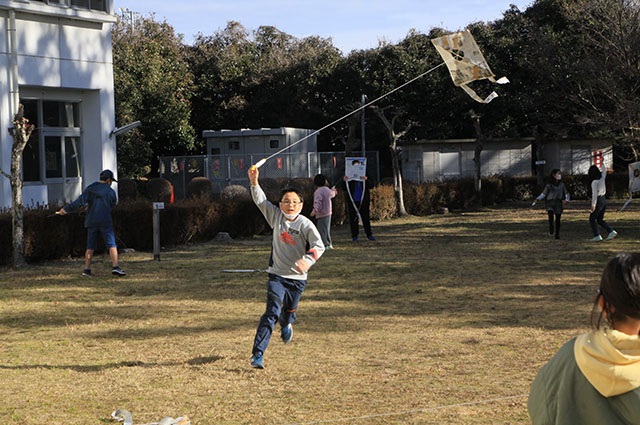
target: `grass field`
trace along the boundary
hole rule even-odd
[[[192,245],[164,251],[160,262],[153,261],[150,253],[124,254],[120,264],[130,275],[120,279],[110,277],[108,257],[97,256],[93,278],[81,278],[82,259],[70,259],[37,265],[21,271],[5,270],[0,273],[0,418],[1,424],[116,424],[109,414],[118,407],[132,411],[135,423],[155,422],[165,416],[189,416],[193,425],[328,423],[365,424],[528,424],[525,395],[536,372],[566,340],[586,330],[601,270],[616,252],[637,250],[639,205],[619,213],[613,210],[622,203],[611,203],[606,218],[621,235],[612,242],[591,243],[586,202],[576,202],[563,215],[562,240],[556,241],[546,235],[546,213],[541,206],[532,211],[526,203],[504,205],[482,211],[391,220],[372,224],[378,241],[352,244],[346,226],[332,229],[336,249],[326,253],[311,271],[290,345],[283,345],[277,328],[265,357],[265,370],[249,368],[252,342],[266,297],[265,274],[220,274],[221,269],[266,268],[270,249],[270,235],[230,242]]]

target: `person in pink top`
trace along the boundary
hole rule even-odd
[[[337,192],[336,188],[329,188],[327,185],[327,180],[324,175],[319,174],[314,177],[314,183],[317,188],[314,193],[314,207],[311,213],[311,216],[315,216],[317,220],[317,228],[320,234],[326,249],[332,249],[330,230],[332,210],[332,204],[331,199],[336,196]]]

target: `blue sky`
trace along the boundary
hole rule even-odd
[[[394,43],[404,38],[410,29],[414,28],[421,32],[428,32],[431,27],[441,27],[452,30],[462,29],[471,22],[499,20],[512,3],[523,11],[533,0],[374,0],[215,0],[114,0],[115,12],[119,13],[119,8],[132,10],[146,16],[155,11],[157,21],[165,19],[179,33],[183,33],[186,43],[191,43],[195,34],[199,32],[209,35],[222,28],[231,20],[237,21],[250,31],[262,25],[270,25],[298,38],[314,35],[332,39],[334,45],[347,55],[351,50],[376,47],[379,41],[383,39]]]

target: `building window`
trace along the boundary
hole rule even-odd
[[[273,149],[277,149],[279,146],[279,140],[270,140],[270,148]]]
[[[35,2],[53,5],[63,6],[77,8],[88,9],[100,11],[106,11],[106,0],[31,0],[31,2]]]
[[[36,125],[37,130],[32,133],[23,153],[23,181],[28,182],[46,182],[52,179],[77,178],[81,177],[80,166],[81,162],[80,139],[81,130],[79,116],[80,102],[55,101],[38,99],[20,99],[24,106],[25,116],[31,124]]]
[[[238,141],[230,141],[228,145],[229,146],[229,150],[240,150],[240,142]]]
[[[220,155],[220,148],[211,148],[211,150],[210,154],[213,155]]]

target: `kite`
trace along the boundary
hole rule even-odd
[[[488,103],[499,95],[494,91],[483,100],[467,85],[474,81],[485,79],[498,84],[505,84],[510,82],[505,76],[497,80],[489,67],[480,50],[469,30],[462,32],[451,34],[431,40],[435,47],[445,61],[438,65],[367,103],[302,138],[252,165],[250,169],[255,170],[263,165],[270,159],[315,135],[346,118],[369,106],[387,96],[399,90],[446,64],[455,85],[460,87],[475,100],[481,103]]]
[[[629,191],[630,197],[621,208],[620,211],[621,211],[631,202],[633,193],[639,191],[640,191],[640,162],[635,162],[628,165],[629,173]]]
[[[467,85],[474,81],[486,79],[494,83],[501,84],[510,83],[506,76],[496,80],[495,77],[469,30],[448,35],[430,40],[445,62],[455,85],[462,88],[469,96],[478,102],[487,104],[499,95],[495,91],[490,94],[484,99],[480,98],[475,91]]]

